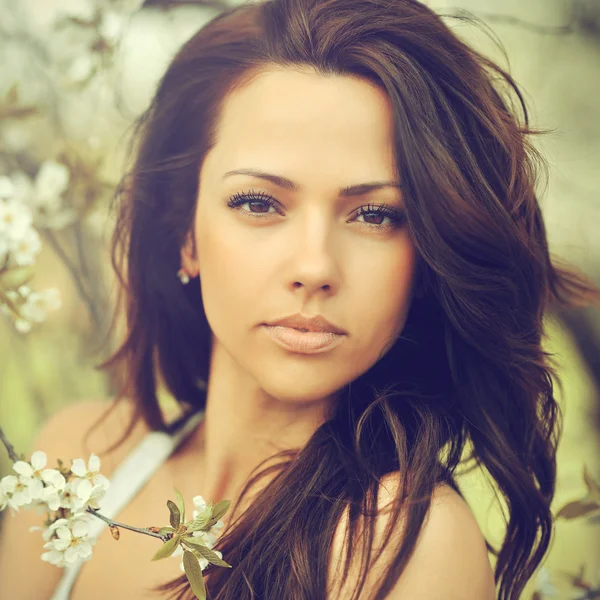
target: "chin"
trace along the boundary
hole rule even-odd
[[[327,385],[324,381],[320,384],[315,381],[313,385],[307,384],[306,377],[294,386],[294,381],[288,380],[284,382],[273,383],[275,382],[264,383],[261,387],[265,393],[281,402],[299,405],[306,405],[314,402],[318,402],[337,393],[346,384]]]

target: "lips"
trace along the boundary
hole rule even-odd
[[[295,328],[279,325],[265,325],[263,328],[276,343],[289,351],[304,354],[315,354],[325,352],[334,348],[338,345],[345,339],[345,335],[329,332],[301,332]]]
[[[319,315],[312,317],[307,317],[299,313],[274,321],[266,323],[264,325],[275,326],[280,326],[292,328],[299,331],[329,333],[343,335],[347,335],[347,331],[330,322],[323,317]]]

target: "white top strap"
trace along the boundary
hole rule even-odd
[[[204,417],[204,411],[193,415],[178,432],[172,435],[162,432],[151,432],[134,448],[120,465],[115,469],[110,478],[110,485],[101,503],[100,513],[109,518],[114,519],[127,505],[180,444],[195,428]],[[74,564],[64,568],[63,576],[57,585],[50,600],[68,600],[73,585],[85,561],[79,561]],[[94,542],[108,525],[100,519],[92,518],[90,525],[90,537]]]

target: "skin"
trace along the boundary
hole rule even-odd
[[[393,151],[391,106],[384,92],[366,80],[344,76],[324,76],[307,69],[275,68],[260,73],[250,84],[229,95],[223,107],[216,144],[206,156],[199,174],[199,191],[193,228],[181,252],[182,266],[191,277],[200,274],[198,302],[202,301],[213,335],[206,417],[197,434],[199,489],[206,500],[235,499],[248,475],[264,458],[283,448],[302,448],[325,419],[328,408],[340,390],[375,364],[402,332],[412,297],[416,252],[406,224],[394,224],[387,215],[356,215],[360,206],[385,204],[403,210],[402,190],[390,186],[361,196],[341,197],[338,190],[345,186],[376,181],[398,182]],[[341,344],[328,352],[312,355],[292,353],[276,345],[260,324],[299,312],[311,317],[319,314],[348,332]],[[248,175],[223,176],[227,171],[249,167],[288,178],[301,186],[295,192],[268,181]],[[226,206],[233,193],[267,193],[278,201],[277,209],[263,203],[232,208]],[[368,223],[392,226],[378,229]],[[187,284],[199,286],[198,278]]]

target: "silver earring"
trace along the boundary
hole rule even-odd
[[[190,279],[189,275],[187,274],[183,268],[181,268],[177,273],[177,275],[181,282],[184,285],[189,283]]]

